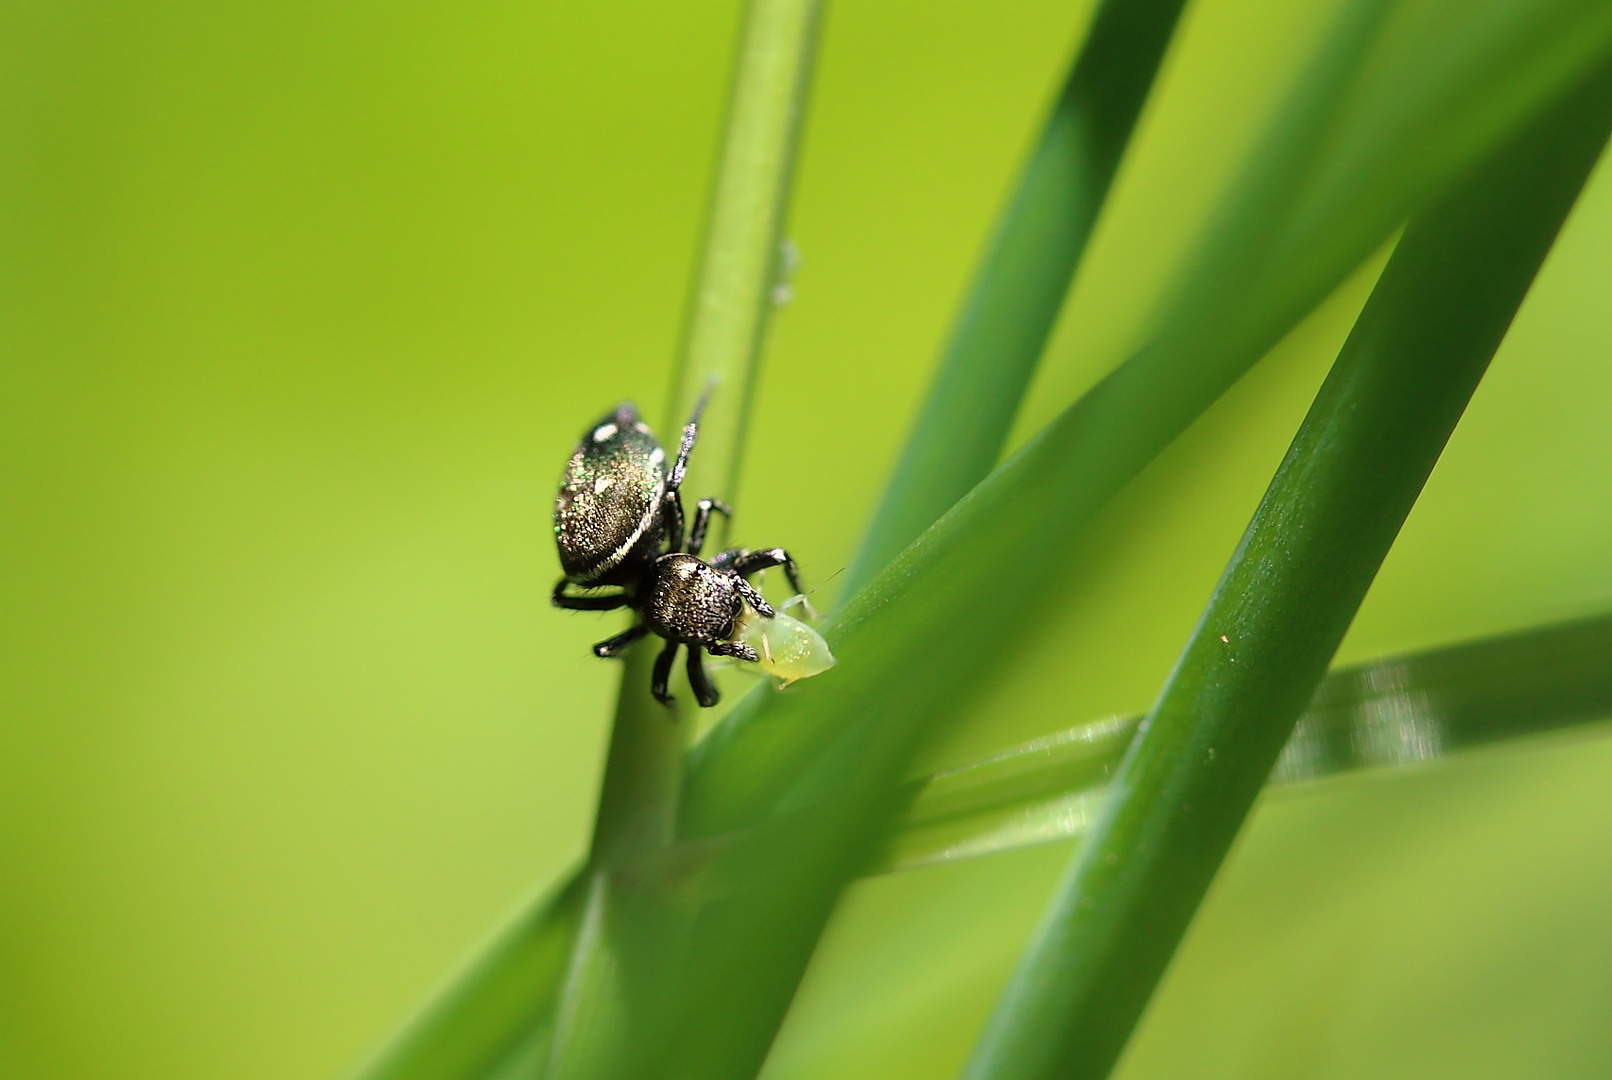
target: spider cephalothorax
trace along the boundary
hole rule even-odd
[[[699,557],[712,513],[731,515],[731,508],[715,499],[701,499],[686,538],[680,488],[697,434],[701,404],[684,429],[677,458],[667,473],[664,450],[631,404],[620,406],[584,433],[569,461],[556,500],[554,529],[564,575],[553,591],[553,604],[566,609],[603,611],[626,607],[638,613],[641,620],[627,630],[594,646],[596,656],[616,657],[638,639],[652,632],[667,641],[654,667],[652,691],[658,700],[669,704],[668,681],[679,646],[688,647],[687,670],[691,686],[702,707],[714,705],[720,697],[703,670],[702,651],[756,663],[761,658],[753,647],[735,639],[749,610],[769,621],[777,614],[747,578],[767,568],[781,565],[797,595],[802,592],[794,562],[784,549],[728,549],[707,561]],[[576,595],[571,589],[610,590],[590,595]]]

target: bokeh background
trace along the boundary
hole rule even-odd
[[[468,4],[26,0],[0,12],[0,1075],[27,1080],[332,1077],[351,1069],[485,938],[580,855],[589,825],[617,669],[586,652],[618,619],[550,610],[552,489],[572,440],[606,406],[635,398],[660,422],[720,119],[739,5],[472,0]],[[1120,1070],[1125,1077],[1599,1077],[1612,1063],[1612,738],[1592,729],[1394,773],[1362,774],[1266,800],[1220,879]],[[1091,11],[1088,1],[834,0],[826,28],[790,232],[805,253],[792,302],[774,324],[735,539],[789,546],[830,598],[914,409],[975,253]],[[1344,645],[1344,661],[1612,609],[1612,175],[1604,167],[1586,194]],[[925,762],[956,762],[1045,731],[1149,704],[1372,281],[1367,266],[1130,488],[1050,582],[1031,647],[985,679],[969,720]],[[1187,15],[1019,427],[1021,439],[1117,362],[1145,331],[1148,309],[1327,12],[1311,0],[1197,0]],[[948,1077],[968,1047],[1067,853],[1054,846],[859,884],[838,913],[768,1066],[767,1078]]]

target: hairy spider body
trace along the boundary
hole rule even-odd
[[[760,658],[751,646],[735,640],[746,606],[767,620],[776,613],[747,578],[771,566],[782,566],[795,592],[802,592],[793,558],[781,548],[763,550],[729,549],[707,561],[699,557],[712,513],[731,515],[730,507],[714,499],[700,500],[686,538],[680,488],[697,434],[703,400],[684,429],[677,458],[668,473],[663,449],[631,404],[622,405],[593,426],[582,437],[568,462],[555,503],[554,531],[564,574],[552,593],[554,606],[575,610],[633,609],[641,618],[630,629],[593,646],[598,657],[618,657],[637,639],[652,632],[667,642],[655,664],[651,690],[659,701],[669,704],[668,680],[680,646],[688,648],[688,678],[701,707],[714,706],[720,697],[703,670],[702,651],[756,663]],[[610,591],[578,596],[572,588]]]

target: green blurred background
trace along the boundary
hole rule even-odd
[[[151,3],[33,2],[0,10],[0,546],[0,1075],[25,1079],[329,1077],[352,1067],[487,935],[580,855],[589,825],[616,671],[586,651],[620,621],[547,607],[557,567],[546,529],[554,482],[574,437],[609,404],[631,397],[660,417],[720,121],[738,5]],[[1247,831],[1121,1067],[1124,1077],[1599,1077],[1612,1065],[1612,741],[1591,730],[1401,772],[1351,777],[1269,799]],[[817,583],[844,566],[906,426],[978,246],[1089,14],[1090,3],[839,0],[830,7],[791,229],[806,257],[764,373],[735,539],[790,546]],[[1344,645],[1345,661],[1612,608],[1612,177],[1604,167],[1583,200]],[[935,766],[1151,700],[1372,281],[1367,267],[1124,494],[1050,589],[1029,651],[983,678],[972,719],[926,757]],[[834,921],[768,1067],[768,1078],[948,1076],[966,1050],[1067,852],[1055,846],[859,884]],[[1019,427],[1021,439],[1115,363],[1144,331],[1149,307],[1326,11],[1308,0],[1203,0],[1190,8]]]

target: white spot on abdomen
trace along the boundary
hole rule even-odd
[[[594,493],[597,495],[601,494],[613,484],[615,478],[605,475],[597,478],[593,485]]]
[[[611,438],[617,434],[618,428],[616,424],[611,421],[601,425],[592,432],[592,439],[597,443],[601,443]]]
[[[656,447],[649,456],[651,463],[655,465],[659,465],[664,461],[665,455],[664,451],[661,447]]]

